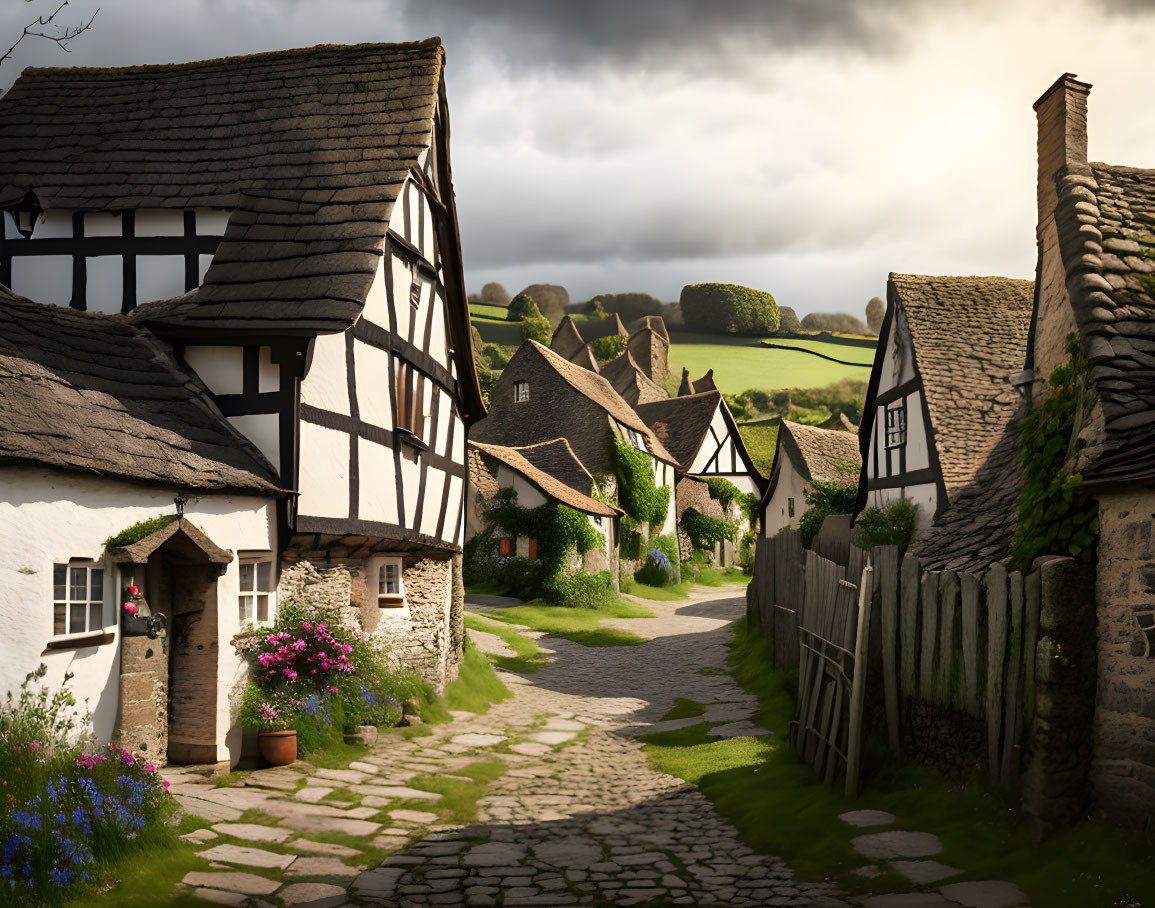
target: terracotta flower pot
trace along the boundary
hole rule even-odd
[[[272,766],[283,766],[293,763],[297,758],[297,730],[282,730],[280,731],[261,731],[258,735],[258,747],[261,757]]]

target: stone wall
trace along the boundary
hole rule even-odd
[[[365,580],[368,559],[346,559],[334,566],[320,569],[305,561],[283,567],[277,594],[280,603],[296,603],[340,609],[343,620],[387,642],[399,662],[414,669],[440,692],[457,676],[463,653],[464,588],[460,576],[460,556],[435,559],[406,556],[403,571],[406,609],[380,609],[367,594]]]
[[[1091,773],[1095,806],[1116,822],[1142,828],[1155,826],[1155,551],[1151,548],[1155,537],[1155,491],[1141,490],[1099,496],[1101,533],[1096,584],[1099,677],[1094,727],[1094,753]]]
[[[168,741],[168,688],[169,674],[167,633],[162,630],[156,640],[138,636],[121,636],[118,716],[111,742],[123,748],[145,754],[148,760],[158,766],[166,766]]]

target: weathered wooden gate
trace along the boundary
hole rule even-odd
[[[870,635],[873,571],[866,553],[852,546],[846,569],[812,552],[806,553],[803,603],[797,626],[799,657],[798,717],[793,728],[794,746],[800,757],[813,766],[829,785],[840,770],[845,770],[845,789],[849,797],[857,794],[861,775],[862,723]]]

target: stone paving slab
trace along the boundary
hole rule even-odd
[[[341,857],[351,857],[361,854],[360,850],[335,843],[321,842],[299,837],[288,842],[287,846],[304,852]]]
[[[892,867],[901,874],[916,883],[925,884],[936,883],[963,872],[959,869],[932,860],[918,861],[910,861],[896,860],[891,862]]]
[[[279,843],[284,841],[292,834],[289,830],[256,824],[234,823],[220,823],[211,827],[215,832],[248,841],[262,841]]]
[[[241,893],[205,888],[194,889],[194,896],[205,901],[232,906],[248,906],[250,902],[250,897]]]
[[[219,873],[191,872],[183,878],[182,882],[187,886],[218,889],[249,895],[267,895],[273,893],[280,887],[280,883],[257,875],[240,872],[223,872]]]
[[[1028,903],[1025,893],[1015,884],[1003,881],[971,881],[952,884],[942,887],[940,891],[946,897],[967,908],[1017,908]]]
[[[291,816],[280,820],[281,824],[297,831],[311,834],[324,833],[339,833],[352,836],[366,836],[374,834],[379,828],[381,824],[358,819],[317,816]]]
[[[203,844],[216,838],[218,834],[212,830],[201,828],[180,836],[182,840],[195,844]]]
[[[240,864],[253,867],[285,869],[295,862],[297,856],[275,853],[261,849],[230,844],[221,844],[204,851],[198,852],[198,857],[214,861],[220,861],[233,864]]]
[[[896,817],[892,814],[884,811],[868,809],[862,809],[841,814],[838,818],[850,825],[856,827],[867,827],[889,825],[896,821]]]
[[[359,875],[365,868],[348,865],[342,862],[339,858],[330,856],[309,856],[297,858],[288,869],[288,875],[296,876],[347,877],[351,879]]]
[[[936,836],[924,832],[889,830],[884,832],[861,835],[851,840],[852,847],[860,854],[869,859],[876,860],[886,860],[898,858],[916,858],[937,855],[942,849],[942,841]]]
[[[284,904],[296,908],[335,908],[347,902],[347,891],[342,887],[330,884],[314,883],[295,883],[286,887],[279,895]]]

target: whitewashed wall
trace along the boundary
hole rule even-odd
[[[75,676],[70,686],[79,701],[89,700],[96,735],[107,741],[116,722],[119,672],[119,597],[121,589],[114,566],[106,562],[104,625],[118,634],[115,643],[70,651],[44,651],[53,634],[53,564],[66,562],[71,558],[102,559],[105,540],[138,521],[173,512],[175,490],[155,489],[126,482],[32,467],[0,467],[0,584],[0,692],[17,689],[25,676],[42,662],[48,665],[47,683],[59,685],[70,670]],[[257,497],[202,494],[187,504],[185,516],[217,545],[232,551],[276,551],[276,519],[273,501]],[[217,703],[205,705],[217,713],[218,760],[240,758],[240,729],[231,716],[229,697],[244,668],[228,642],[240,628],[238,604],[238,566],[234,559],[218,582],[219,650]]]
[[[785,527],[797,527],[802,515],[808,507],[804,495],[808,483],[796,469],[788,456],[781,456],[779,470],[765,512],[763,536],[772,537]],[[793,497],[795,509],[793,518],[789,513],[789,501]]]
[[[698,450],[692,459],[688,474],[698,476],[722,476],[736,486],[741,492],[762,495],[757,483],[747,470],[744,462],[740,455],[728,423],[722,411],[723,404],[719,404],[712,417],[710,426]],[[712,463],[715,453],[719,451],[719,442],[721,442],[721,451],[717,461]]]

